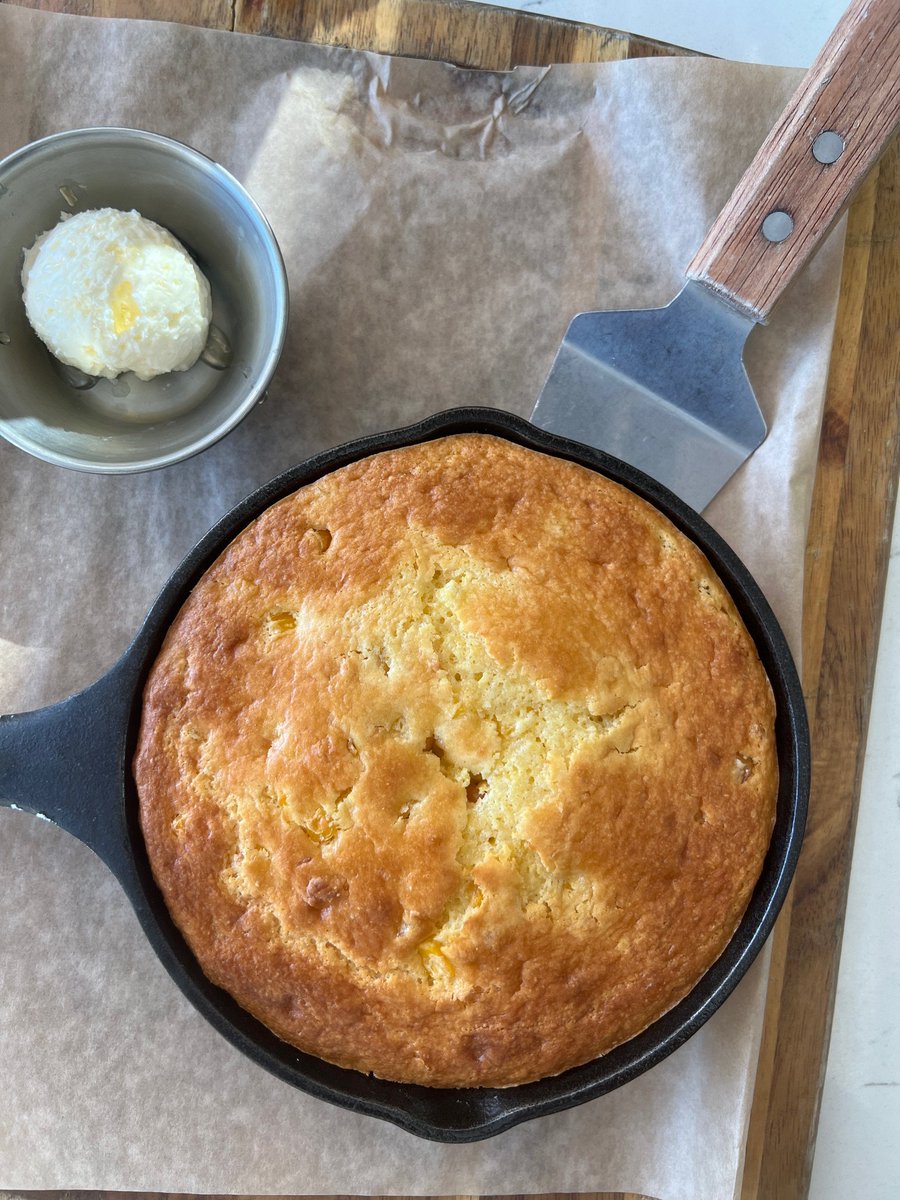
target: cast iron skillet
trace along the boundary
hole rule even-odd
[[[727,998],[760,950],[784,900],[798,857],[806,815],[810,766],[807,722],[800,684],[785,639],[757,585],[732,551],[692,509],[646,475],[594,449],[554,436],[511,414],[487,408],[459,408],[396,431],[377,434],[319,454],[270,481],[238,505],[202,538],[165,585],[130,648],[105,677],[72,698],[36,712],[0,717],[0,803],[47,817],[91,846],[120,881],[152,946],[176,983],[208,1021],[245,1054],[283,1080],[320,1099],[395,1123],[420,1137],[455,1143],[485,1139],[528,1119],[559,1111],[609,1092],[660,1062],[695,1032]],[[777,705],[777,747],[781,773],[775,829],[762,874],[744,918],[727,949],[686,998],[643,1033],[595,1061],[553,1078],[505,1089],[436,1089],[390,1083],[329,1064],[288,1046],[206,979],[168,913],[152,876],[139,825],[137,795],[130,769],[138,733],[143,685],[172,619],[201,575],[245,525],[273,503],[328,472],[376,452],[464,432],[483,432],[578,463],[626,485],[654,504],[702,549],[730,592],[754,640],[773,687]]]

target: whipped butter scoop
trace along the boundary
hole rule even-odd
[[[180,242],[164,228],[136,213],[107,208],[74,214],[39,236],[26,254],[21,278],[26,312],[33,329],[57,359],[90,375],[112,379],[129,370],[142,380],[190,368],[201,355],[207,339],[211,310],[209,283]]]

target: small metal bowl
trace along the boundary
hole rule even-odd
[[[288,288],[284,264],[272,230],[258,206],[233,176],[203,154],[171,139],[144,130],[95,128],[60,133],[32,143],[0,161],[0,434],[16,446],[48,462],[69,468],[100,473],[137,472],[170,465],[205,449],[237,425],[264,394],[282,351],[288,319]],[[137,211],[172,232],[189,251],[209,281],[212,294],[212,322],[206,350],[194,367],[145,382],[128,373],[115,380],[95,379],[58,362],[33,332],[25,314],[20,277],[24,250],[68,213],[107,207]]]

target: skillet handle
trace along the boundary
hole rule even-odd
[[[0,715],[0,806],[15,808],[49,820],[84,841],[118,876],[131,854],[125,818],[123,790],[126,731],[133,682],[127,656],[98,681],[73,697],[46,708],[20,714]]]

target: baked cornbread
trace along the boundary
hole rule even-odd
[[[755,649],[728,595],[701,553],[648,503],[591,471],[489,435],[450,437],[373,456],[336,471],[269,508],[237,537],[199,582],[170,628],[146,686],[135,772],[146,848],[168,908],[207,975],[283,1039],[328,1061],[394,1080],[439,1086],[503,1086],[540,1078],[590,1060],[641,1031],[683,997],[727,945],[758,879],[773,825],[777,782],[773,696]]]

